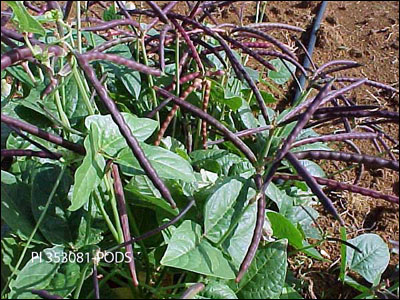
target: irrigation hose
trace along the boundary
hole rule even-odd
[[[319,9],[314,19],[313,25],[311,30],[309,39],[307,47],[307,51],[309,54],[310,58],[312,58],[313,53],[315,46],[317,35],[318,30],[319,32],[320,25],[326,9],[328,2],[329,1],[322,1],[320,5]],[[293,101],[295,103],[297,99],[301,96],[301,91],[304,87],[306,82],[306,78],[304,74],[302,74],[299,80],[300,86],[297,87]],[[303,68],[307,69],[310,66],[311,62],[307,56],[307,54],[304,59],[303,66]]]

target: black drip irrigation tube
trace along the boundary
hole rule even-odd
[[[318,31],[328,3],[328,1],[322,1],[319,8],[314,20],[310,34],[310,35],[307,47],[307,51],[309,55],[310,58],[312,58],[313,53],[315,46]],[[295,103],[300,96],[304,87],[306,82],[306,78],[304,74],[302,74],[299,80],[299,82],[300,86],[297,87],[294,98],[293,99],[293,103]],[[305,69],[309,67],[311,63],[311,62],[306,54],[304,58],[303,66]]]

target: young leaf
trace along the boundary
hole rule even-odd
[[[379,283],[382,274],[386,269],[389,263],[390,257],[388,246],[382,239],[382,238],[375,234],[364,234],[353,239],[347,241],[352,244],[362,251],[362,253],[357,252],[353,248],[347,247],[347,264],[350,270],[356,271],[358,273],[367,281],[374,284]]]
[[[280,240],[282,241],[273,242],[268,244],[264,247],[260,247],[249,269],[240,282],[234,290],[240,299],[276,299],[280,297],[285,283],[287,268],[287,240]]]
[[[12,8],[14,15],[13,20],[17,22],[18,24],[18,28],[21,33],[29,33],[29,32],[38,34],[42,36],[43,36],[47,35],[44,29],[39,22],[32,17],[26,9],[24,5],[23,6],[23,1],[6,1],[7,4]]]
[[[268,77],[276,83],[282,85],[286,83],[291,77],[291,72],[295,73],[296,69],[296,65],[295,67],[291,62],[285,61],[286,65],[289,67],[289,71],[288,69],[282,61],[282,60],[278,58],[270,61],[270,62],[276,69],[276,71],[269,70],[268,73]]]
[[[175,230],[169,242],[167,250],[161,261],[161,265],[178,268],[209,276],[227,279],[232,279],[236,277],[230,265],[221,252],[210,244],[207,240],[205,240],[201,232],[201,226],[188,220],[186,220]]]
[[[72,196],[71,205],[68,209],[71,211],[75,211],[82,207],[86,203],[88,202],[90,195],[100,183],[104,175],[105,167],[105,159],[98,153],[100,145],[99,134],[99,130],[96,124],[92,123],[89,134],[85,139],[84,144],[86,151],[86,155],[82,163],[75,173],[74,182],[75,182]]]
[[[139,143],[151,164],[161,178],[181,180],[185,182],[193,182],[197,179],[195,179],[193,170],[190,164],[184,159],[178,155],[161,147],[151,146],[143,143]],[[133,169],[142,173],[142,170],[137,159],[133,156],[132,151],[128,148],[124,148],[118,155],[116,161],[122,165]],[[125,173],[132,174],[130,170],[125,168]]]

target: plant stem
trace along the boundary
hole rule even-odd
[[[347,246],[343,243],[341,243],[341,263],[339,279],[344,283],[345,281],[346,272],[347,256]],[[346,228],[342,226],[340,228],[341,240],[346,241],[347,241],[347,235]]]
[[[66,165],[63,165],[61,171],[58,176],[55,183],[53,188],[46,203],[42,212],[33,230],[26,243],[19,259],[12,273],[9,277],[3,289],[1,294],[1,298],[4,299],[4,295],[8,288],[11,280],[16,274],[17,273],[19,268],[22,263],[28,249],[43,220],[52,201],[58,187],[64,174],[66,169]]]
[[[89,90],[85,88],[85,87],[82,80],[81,74],[78,70],[77,66],[76,61],[74,61],[72,71],[73,71],[73,75],[78,86],[78,88],[81,94],[86,107],[90,116],[95,114],[95,112],[90,101],[88,93]]]
[[[110,197],[110,202],[112,209],[115,222],[118,235],[118,243],[123,243],[124,241],[124,237],[122,228],[120,220],[119,211],[118,212],[117,202],[115,194],[111,180],[111,178],[110,174],[106,174],[105,183],[106,186]]]
[[[151,93],[153,102],[153,108],[157,107],[158,102],[157,99],[156,91],[153,88],[154,84],[153,77],[152,75],[147,75],[148,77],[150,93]],[[141,46],[143,58],[144,62],[146,66],[149,66],[149,63],[146,50],[144,39],[144,37],[142,37],[141,40]],[[156,119],[158,123],[158,131],[160,127],[160,119],[159,112],[157,112],[156,115]]]
[[[73,299],[79,299],[79,297],[83,284],[84,283],[87,271],[89,268],[91,264],[92,263],[86,263],[84,267],[81,274],[77,287],[77,289],[75,291]]]
[[[78,52],[81,53],[82,53],[82,41],[81,24],[81,3],[80,1],[76,1],[76,14],[77,32],[77,42]]]
[[[115,228],[111,220],[106,211],[102,202],[102,199],[98,196],[96,192],[93,192],[92,195],[94,196],[96,203],[96,204],[100,210],[101,213],[109,229],[113,236],[116,241],[119,241],[119,238],[118,233]]]

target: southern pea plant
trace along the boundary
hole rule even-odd
[[[275,31],[298,34],[304,30],[291,25],[261,22],[268,6],[257,1],[256,22],[243,26],[243,6],[229,1],[187,1],[187,14],[177,13],[178,1],[167,2],[161,7],[149,0],[139,7],[129,7],[122,1],[48,1],[41,5],[26,1],[7,1],[8,7],[1,15],[1,61],[2,95],[1,99],[2,215],[2,298],[105,298],[109,297],[154,298],[236,298],[257,299],[296,296],[302,291],[288,271],[288,258],[300,252],[316,260],[324,260],[317,247],[326,242],[338,242],[341,248],[340,280],[369,296],[379,293],[394,293],[380,277],[390,261],[388,247],[379,236],[369,233],[347,241],[346,223],[325,189],[347,191],[397,204],[399,197],[362,187],[360,181],[364,172],[384,168],[398,173],[398,140],[385,131],[386,123],[399,123],[399,113],[370,105],[360,105],[346,97],[351,90],[371,87],[382,91],[384,97],[396,97],[399,91],[391,86],[364,78],[342,77],[343,71],[361,66],[357,62],[346,60],[331,61],[321,66],[302,67],[298,55],[309,55],[297,38],[298,50],[277,39]],[[328,236],[318,225],[318,212],[311,207],[319,202],[337,221],[341,237]],[[341,167],[336,174],[347,172],[355,179],[352,183],[337,181],[334,174],[328,174],[315,162],[338,161]],[[308,82],[297,100],[283,89],[290,79],[299,86],[298,76],[305,76]],[[218,23],[212,12],[228,8],[237,14],[238,24]],[[362,153],[354,140],[365,140],[376,148],[375,155]],[[271,92],[290,103],[285,109],[272,109],[278,102]],[[349,276],[351,270],[359,273],[365,280],[364,285]],[[260,67],[256,70],[247,66],[250,61]],[[333,124],[336,131],[326,134]]]

